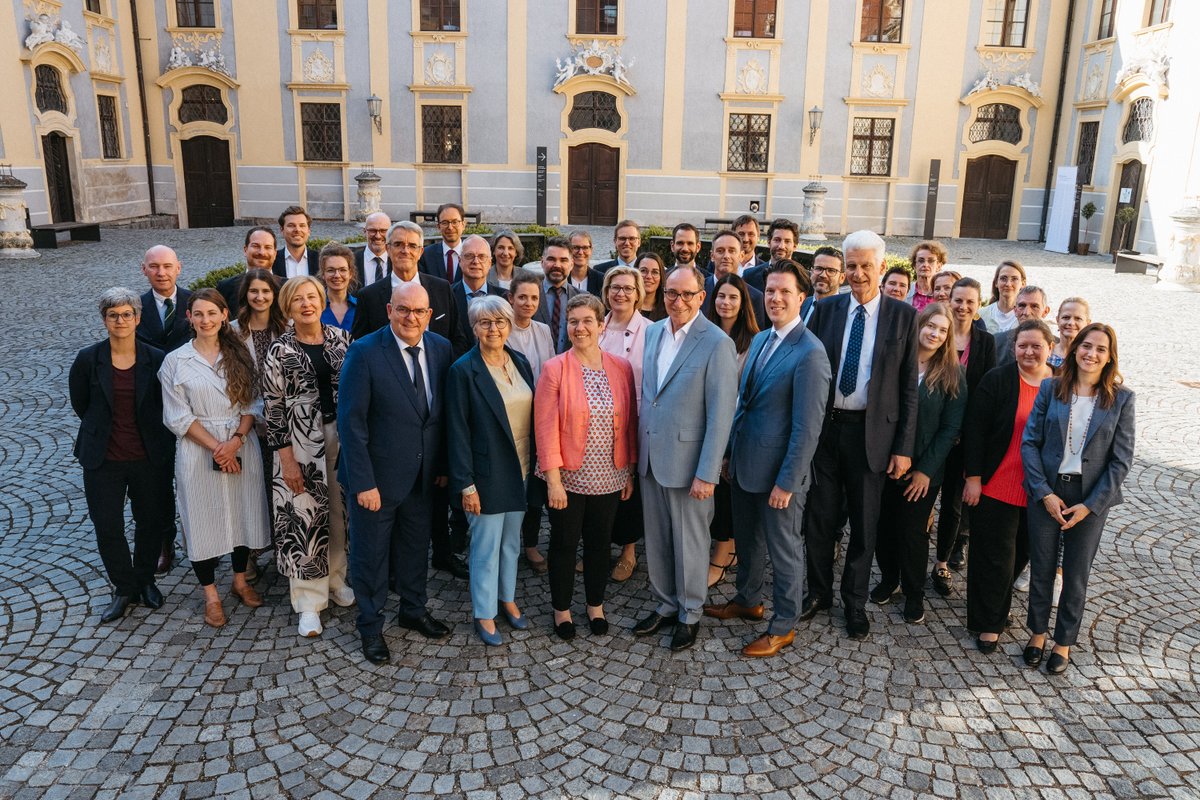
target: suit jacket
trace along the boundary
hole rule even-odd
[[[811,467],[823,424],[831,373],[828,357],[819,339],[801,324],[797,325],[775,349],[765,366],[754,376],[755,367],[765,345],[776,335],[773,328],[759,332],[752,341],[743,373],[730,438],[729,472],[731,479],[746,492],[766,493],[776,486],[792,493],[805,492],[809,486]]]
[[[930,477],[931,491],[943,482],[945,462],[950,451],[958,440],[961,431],[969,397],[965,369],[959,366],[959,392],[953,399],[941,391],[931,391],[927,382],[922,382],[918,388],[918,401],[917,424],[912,467],[911,471],[919,471]]]
[[[287,249],[286,251],[286,246],[277,251],[275,260],[272,266],[273,273],[285,281],[288,279],[285,262]],[[306,248],[306,254],[308,265],[308,275],[317,275],[319,270],[319,252],[310,248]]]
[[[469,305],[464,282],[460,280],[451,286],[451,293],[455,304],[457,321],[459,329],[460,338],[472,345],[476,342],[476,338],[470,326],[468,311]],[[498,296],[507,299],[508,291],[490,283],[485,283],[484,288],[485,293],[490,296]]]
[[[579,290],[571,286],[569,281],[562,284],[565,290],[564,305],[564,312],[560,312],[559,327],[558,331],[551,330],[551,334],[555,344],[555,353],[563,353],[569,345],[566,332],[566,323],[565,304],[572,297],[579,294]],[[532,318],[550,326],[551,318],[547,305],[544,301],[546,294],[543,281],[543,287],[541,291],[539,305]]]
[[[539,466],[543,472],[552,469],[578,470],[583,466],[587,445],[590,410],[585,389],[582,366],[572,349],[544,363],[537,385],[535,411]],[[636,460],[637,434],[637,402],[632,367],[627,359],[601,351],[602,366],[609,384],[613,406],[613,449],[612,466],[619,469]]]
[[[355,249],[355,268],[358,282],[361,287],[365,287],[375,282],[373,274],[368,277],[366,274],[365,264],[367,251],[365,247],[362,249]],[[383,264],[385,272],[385,279],[391,271],[389,259],[385,250],[383,257]],[[374,255],[372,252],[371,256],[373,259]]]
[[[425,248],[418,262],[418,272],[435,276],[446,280],[446,264],[445,253],[443,249],[443,240],[439,238]],[[456,257],[454,283],[461,279],[461,263]]]
[[[456,358],[471,347],[471,338],[464,338],[458,322],[458,309],[453,301],[449,284],[437,277],[418,273],[418,279],[427,292],[432,312],[428,329],[451,342]],[[350,336],[357,339],[388,325],[387,308],[392,292],[392,282],[390,278],[376,282],[360,290],[356,296],[358,301]]]
[[[993,340],[993,346],[995,354],[995,362],[997,366],[1015,362],[1015,343],[1017,332],[1017,327],[994,334],[988,334]],[[971,342],[974,348],[974,335]]]
[[[760,329],[764,330],[772,325],[766,314],[763,292],[753,287],[748,285],[749,296],[753,312]],[[715,275],[710,275],[705,279],[704,288],[706,294],[700,313],[707,317],[715,299],[715,288],[716,280]]]
[[[590,268],[588,272],[586,288],[584,291],[597,297],[603,299],[602,295],[603,287],[604,273],[594,268]],[[570,278],[568,278],[568,285],[570,282]]]
[[[148,291],[141,296],[142,311],[136,331],[137,338],[153,347],[168,353],[182,346],[191,339],[191,331],[186,312],[191,292],[181,287],[177,287],[175,315],[170,330],[164,330],[162,321],[152,291]]]
[[[80,351],[71,366],[68,383],[71,405],[81,421],[73,453],[85,469],[96,469],[104,463],[113,423],[113,371],[110,340],[105,339]],[[162,390],[157,374],[164,358],[164,352],[138,340],[134,368],[136,422],[148,461],[158,467],[169,468],[175,449],[176,438],[163,424]]]
[[[745,270],[742,276],[744,281],[749,285],[753,287],[761,293],[765,291],[765,272],[770,263],[762,262]]]
[[[869,468],[876,473],[886,471],[890,455],[912,456],[917,424],[917,377],[918,355],[915,310],[909,305],[884,295],[880,302],[866,412],[866,455]],[[808,327],[824,342],[833,375],[830,385],[827,409],[833,409],[838,372],[841,362],[842,346],[852,295],[848,293],[818,301]]]
[[[1123,501],[1121,486],[1132,464],[1135,439],[1135,396],[1133,390],[1119,386],[1112,408],[1103,409],[1096,405],[1085,435],[1082,457],[1082,481],[1083,503],[1092,514],[1101,514]],[[1038,503],[1052,492],[1065,451],[1071,406],[1054,397],[1054,389],[1059,379],[1051,378],[1042,382],[1023,435],[1021,452],[1029,503]]]
[[[355,502],[354,495],[376,487],[385,501],[400,502],[414,491],[431,492],[434,478],[446,474],[445,413],[446,377],[452,361],[451,344],[443,337],[427,331],[423,337],[428,374],[423,376],[433,395],[425,417],[420,413],[414,384],[390,326],[370,333],[350,345],[342,365],[338,389],[339,478],[347,494],[347,504]]]
[[[966,368],[966,376],[968,392],[968,398],[974,392],[983,376],[997,365],[996,341],[993,335],[987,332],[986,328],[972,325],[970,336],[970,351]]]
[[[601,277],[614,267],[618,266],[621,263],[616,259],[612,259],[607,261],[601,262],[593,266],[593,269],[601,274]]]
[[[447,408],[450,474],[449,490],[454,498],[461,498],[462,490],[473,484],[478,491],[482,514],[524,511],[527,507],[525,483],[529,475],[522,471],[506,409],[494,379],[483,359],[480,349],[476,346],[452,365],[448,379]],[[506,346],[506,351],[532,392],[534,388],[532,370],[524,356]],[[530,468],[537,463],[532,413],[529,426]]]
[[[661,390],[657,362],[663,339],[669,335],[670,318],[653,323],[647,331],[644,351],[642,400],[639,418],[638,455],[639,475],[651,474],[660,485],[673,488],[690,488],[694,477],[713,484],[719,481],[721,465],[727,446],[737,400],[738,365],[734,343],[721,329],[698,313],[663,379]]]
[[[969,390],[966,424],[962,431],[964,467],[964,475],[968,477],[980,477],[983,483],[987,483],[995,473],[1011,441],[1019,399],[1021,377],[1016,362],[994,368],[984,375],[975,390]]]

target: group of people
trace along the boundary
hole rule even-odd
[[[653,605],[632,630],[637,636],[667,633],[676,652],[696,643],[702,617],[762,621],[771,563],[772,619],[741,651],[748,657],[771,656],[793,643],[799,623],[833,608],[835,554],[845,552],[839,590],[849,637],[869,636],[868,602],[885,605],[902,594],[904,621],[922,623],[926,582],[944,597],[956,591],[953,571],[967,562],[967,625],[982,652],[991,653],[1009,622],[1014,583],[1028,565],[1027,665],[1043,662],[1056,593],[1062,587],[1047,670],[1063,672],[1079,633],[1092,560],[1132,459],[1135,403],[1118,370],[1116,334],[1076,296],[1059,305],[1056,337],[1044,320],[1050,303],[1014,260],[997,267],[986,306],[980,283],[946,268],[947,250],[934,240],[915,246],[908,270],[885,269],[883,239],[866,230],[815,251],[807,268],[794,258],[799,229],[785,218],[769,224],[766,259],[759,258],[760,223],[748,215],[712,236],[709,263],[698,263],[700,232],[685,222],[672,231],[673,266],[641,248],[640,227],[627,219],[614,228],[614,259],[596,264],[587,231],[546,241],[538,269],[526,269],[518,235],[463,236],[463,207],[448,203],[437,210],[440,238],[427,246],[420,226],[373,213],[364,223],[367,245],[358,253],[335,241],[316,252],[307,247],[311,220],[299,206],[281,214],[282,251],[269,228],[254,227],[245,235],[245,272],[195,293],[178,286],[180,259],[165,245],[149,249],[141,266],[151,290],[109,289],[98,300],[108,338],[79,352],[70,374],[71,401],[82,422],[76,449],[101,557],[115,591],[101,621],[118,620],[133,602],[162,606],[154,575],[172,568],[177,504],[189,561],[204,592],[204,620],[215,627],[227,621],[215,574],[219,558],[231,557],[233,597],[250,608],[263,602],[252,585],[260,552],[269,552],[288,583],[301,637],[319,636],[327,604],[356,605],[363,657],[375,664],[391,659],[383,633],[390,590],[399,596],[398,626],[441,640],[451,629],[427,611],[428,563],[469,582],[474,632],[489,647],[505,641],[498,622],[521,631],[530,624],[518,601],[518,563],[548,576],[555,636],[572,639],[576,574],[582,573],[587,629],[598,637],[609,633],[604,604],[608,585],[631,577],[642,541]],[[734,570],[737,591],[727,603],[707,604],[709,590]],[[135,528],[132,555],[123,534],[125,496],[131,501]],[[545,557],[539,547],[543,511],[551,528]],[[930,569],[929,540],[938,495],[936,546]]]

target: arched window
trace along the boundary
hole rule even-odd
[[[1148,141],[1152,138],[1153,130],[1153,99],[1143,97],[1138,99],[1132,104],[1129,115],[1124,127],[1122,139],[1123,143],[1127,143],[1139,141]]]
[[[35,100],[38,110],[42,112],[57,111],[64,114],[68,113],[68,107],[67,100],[62,87],[60,70],[48,65],[38,65],[35,69],[36,88],[35,93]]]
[[[616,106],[616,96],[605,92],[593,91],[581,93],[575,96],[568,120],[568,124],[571,130],[579,130],[589,128],[597,128],[614,132],[618,131],[621,125],[621,118]]]
[[[995,103],[981,106],[968,132],[969,138],[972,143],[993,140],[998,140],[1013,144],[1018,144],[1023,136],[1020,121],[1020,109],[1009,104]]]
[[[228,116],[227,108],[222,101],[221,90],[214,86],[199,84],[183,88],[181,94],[182,98],[179,110],[179,119],[181,124],[198,121],[202,121],[223,124],[227,122]]]

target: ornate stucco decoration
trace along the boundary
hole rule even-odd
[[[1158,30],[1136,38],[1132,54],[1117,73],[1115,80],[1117,86],[1124,84],[1132,78],[1140,76],[1158,88],[1162,96],[1166,97],[1168,89],[1168,74],[1170,66],[1170,59],[1166,52],[1167,42],[1167,30]]]
[[[78,55],[82,55],[85,47],[85,42],[72,28],[69,22],[53,16],[48,11],[43,11],[29,18],[30,32],[23,42],[27,48],[32,50],[43,44],[55,42],[71,49]]]
[[[1015,75],[997,75],[992,70],[988,70],[973,86],[968,95],[994,90],[1006,85],[1018,87],[1026,91],[1034,97],[1041,97],[1040,87],[1033,79],[1029,72],[1025,72]]]
[[[221,40],[219,34],[213,32],[203,33],[171,33],[172,47],[166,71],[187,67],[198,66],[231,77],[221,50]]]
[[[334,79],[334,63],[322,50],[315,50],[303,61],[303,79],[309,83],[332,83]]]
[[[114,74],[114,69],[112,49],[108,35],[97,34],[94,39],[92,60],[94,71],[98,73],[107,74]]]
[[[767,90],[767,72],[757,59],[749,59],[738,72],[737,81],[737,89],[739,94],[765,94]]]
[[[425,65],[424,75],[426,84],[435,85],[453,85],[455,81],[455,62],[445,54],[439,52],[430,56]]]
[[[631,86],[627,74],[636,59],[632,59],[627,65],[620,54],[618,46],[614,43],[602,43],[595,39],[589,44],[581,43],[575,46],[575,51],[564,63],[562,59],[556,59],[556,88],[577,75],[606,75],[612,77],[617,83]]]
[[[881,65],[877,65],[862,77],[861,85],[864,96],[875,97],[889,97],[893,96],[894,76]]]
[[[1097,61],[1093,61],[1088,70],[1082,89],[1081,101],[1094,101],[1101,100],[1104,96],[1105,89],[1104,82],[1104,68],[1101,62]]]

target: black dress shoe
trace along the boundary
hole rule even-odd
[[[1023,653],[1023,660],[1026,665],[1032,668],[1037,668],[1041,663],[1044,653],[1044,648],[1030,645],[1024,648]]]
[[[959,571],[966,565],[966,554],[967,542],[961,542],[953,548],[950,558],[947,562],[948,567],[954,570]]]
[[[444,624],[433,618],[430,614],[426,613],[419,618],[415,618],[402,615],[397,616],[397,623],[400,627],[415,631],[427,638],[436,640],[444,638],[450,634],[450,629]]]
[[[123,617],[133,599],[131,596],[118,594],[114,594],[113,599],[102,614],[100,619],[101,623],[110,623]]]
[[[155,573],[160,575],[170,572],[174,563],[174,538],[172,535],[172,540],[164,543],[161,548],[159,557],[156,564]]]
[[[383,664],[390,662],[390,654],[385,641],[382,635],[374,635],[372,636],[364,635],[361,637],[362,645],[362,652],[365,658],[372,664]]]
[[[810,596],[804,600],[798,620],[804,621],[812,619],[819,611],[832,609],[832,601],[828,600],[819,600]]]
[[[469,568],[467,563],[459,554],[453,554],[448,557],[439,559],[433,559],[432,566],[436,569],[448,572],[456,578],[465,579],[469,579]]]
[[[644,636],[655,634],[668,624],[674,624],[678,621],[676,616],[663,616],[656,613],[652,613],[639,622],[633,627],[632,631],[635,635]]]
[[[988,641],[983,640],[981,637],[977,637],[976,644],[978,650],[985,655],[993,653],[997,648],[998,644],[998,640]]]
[[[142,587],[140,591],[140,597],[142,604],[150,609],[155,610],[160,609],[165,601],[161,592],[153,582]]]
[[[556,624],[554,629],[557,636],[564,641],[572,640],[575,636],[576,632],[576,627],[573,621],[569,620]]]
[[[697,638],[700,625],[699,622],[690,624],[678,622],[675,626],[670,645],[671,651],[676,652],[690,648],[694,645]]]
[[[872,603],[879,605],[885,605],[891,602],[894,597],[899,593],[899,585],[887,586],[881,583],[869,592],[869,598]]]
[[[863,640],[867,638],[870,630],[870,625],[865,610],[861,609],[851,609],[847,611],[846,620],[846,627],[848,636],[854,640]]]
[[[1066,671],[1070,663],[1069,658],[1058,653],[1052,651],[1047,661],[1047,672],[1051,674],[1060,674]]]
[[[598,617],[596,618],[589,618],[589,627],[590,631],[593,635],[600,636],[606,635],[609,629],[609,625],[605,617]]]

